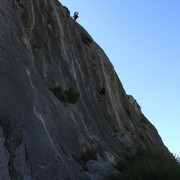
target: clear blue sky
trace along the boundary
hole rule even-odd
[[[60,0],[61,3],[69,8],[72,17],[75,10],[78,11],[79,15],[78,23],[82,25],[90,34],[93,38],[103,49],[112,63],[127,93],[133,95],[140,105],[143,113],[157,129],[165,144],[172,153],[180,155],[180,0],[102,0],[93,0],[89,1],[81,0]]]

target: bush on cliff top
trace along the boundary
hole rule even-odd
[[[128,163],[124,163],[120,162],[115,166],[119,173],[118,176],[113,175],[108,179],[115,180],[179,180],[180,178],[180,166],[179,157],[175,157],[171,154],[170,154],[165,151],[150,149],[148,149],[140,148],[135,155],[126,155],[125,157]]]

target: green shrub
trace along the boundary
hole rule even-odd
[[[75,104],[77,101],[80,95],[81,94],[74,89],[75,88],[70,87],[69,89],[65,91],[65,93],[67,96],[67,98],[68,102],[69,102],[73,104]]]
[[[69,89],[65,91],[59,86],[58,87],[52,88],[50,89],[57,98],[61,101],[65,103],[69,102],[70,103],[75,104],[77,101],[80,95],[79,91],[78,93],[74,88],[69,88]]]
[[[59,86],[58,87],[52,88],[50,89],[57,98],[61,101],[66,102],[67,100],[65,99],[67,99],[62,88]]]
[[[150,149],[148,149],[140,148],[135,155],[125,155],[126,163],[119,162],[116,166],[116,168],[119,172],[119,176],[114,176],[112,175],[110,179],[119,180],[117,179],[124,180],[179,180],[180,178],[180,167],[179,158],[175,157],[171,154],[165,151]]]
[[[88,45],[89,47],[90,42],[91,44],[93,40],[92,39],[89,35],[83,32],[82,34],[81,32],[81,38],[84,44]]]

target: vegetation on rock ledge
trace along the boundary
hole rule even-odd
[[[75,104],[77,102],[80,95],[80,93],[75,90],[75,89],[71,87],[67,90],[64,91],[59,85],[58,87],[50,89],[57,98],[61,101],[65,103],[70,102],[68,103]]]
[[[115,180],[179,180],[180,178],[180,166],[179,157],[175,157],[171,154],[166,151],[157,150],[140,148],[135,155],[125,155],[125,157],[126,161],[122,162],[122,161],[118,163],[115,167],[118,171],[118,175],[113,175],[108,179]]]

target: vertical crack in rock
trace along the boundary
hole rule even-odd
[[[38,112],[37,111],[35,107],[34,108],[34,112],[35,114],[41,122],[44,129],[51,144],[55,152],[57,153],[58,157],[61,157],[56,148],[54,144],[52,139],[51,138],[49,133],[47,129],[43,118],[42,119],[42,115]]]
[[[5,143],[5,139],[3,131],[1,127],[0,128],[0,175],[2,179],[5,179],[10,180],[10,177],[8,169],[9,155],[9,153],[6,148]]]

